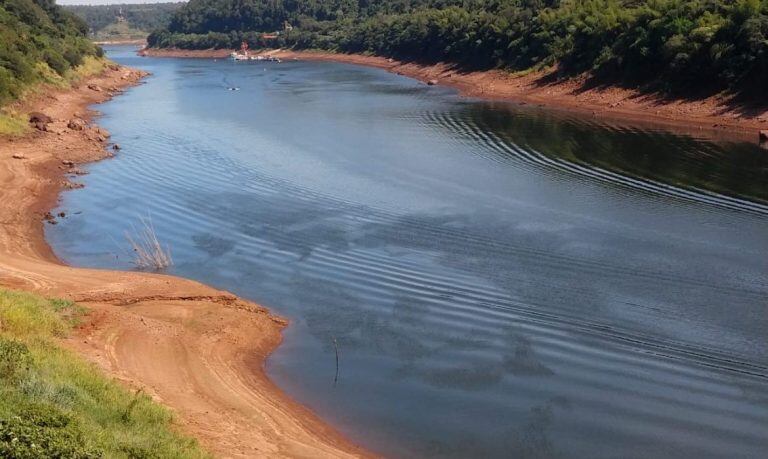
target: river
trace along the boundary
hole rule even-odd
[[[49,241],[62,260],[77,266],[131,269],[124,233],[149,215],[161,240],[170,246],[175,265],[168,271],[228,290],[266,306],[291,320],[282,345],[266,363],[269,377],[357,443],[392,457],[761,457],[768,448],[768,155],[751,143],[721,140],[552,112],[535,107],[462,99],[453,90],[431,86],[377,69],[334,63],[300,62],[269,63],[140,58],[127,46],[107,49],[114,60],[152,72],[146,83],[99,107],[100,121],[122,148],[115,157],[89,166],[83,189],[65,192],[60,207],[69,216],[46,230]]]

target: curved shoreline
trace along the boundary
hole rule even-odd
[[[203,446],[217,456],[234,457],[273,456],[300,457],[367,457],[371,454],[350,442],[307,408],[289,398],[270,381],[263,370],[266,358],[280,343],[287,322],[258,305],[191,280],[160,274],[75,268],[62,264],[45,240],[43,218],[56,204],[61,191],[73,186],[66,176],[78,173],[77,165],[108,158],[106,133],[95,126],[71,130],[66,124],[75,116],[88,121],[96,114],[89,107],[107,100],[147,76],[142,72],[115,66],[67,90],[53,90],[29,100],[17,109],[22,112],[41,111],[55,119],[45,131],[34,131],[20,138],[0,138],[0,286],[71,299],[88,306],[91,311],[83,325],[63,343],[101,367],[107,374],[148,393],[177,413],[180,428],[200,440]]]
[[[608,87],[586,88],[584,78],[561,81],[550,81],[551,73],[533,72],[523,75],[517,75],[500,70],[465,71],[449,63],[421,64],[368,55],[335,53],[319,51],[298,51],[279,49],[260,53],[287,59],[339,62],[378,68],[433,84],[444,85],[456,89],[461,96],[493,101],[505,101],[542,107],[551,110],[609,120],[672,129],[676,131],[757,142],[759,131],[768,129],[768,106],[747,107],[734,101],[727,95],[719,95],[700,100],[664,99],[657,95],[612,86]],[[138,55],[152,57],[208,58],[226,59],[233,49],[194,50],[142,48]]]

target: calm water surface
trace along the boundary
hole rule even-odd
[[[73,265],[129,269],[123,234],[142,216],[150,215],[161,238],[173,248],[174,274],[191,277],[255,300],[292,320],[283,344],[267,363],[268,372],[278,385],[358,442],[375,451],[395,457],[762,457],[768,444],[768,153],[751,144],[718,142],[543,112],[532,108],[460,99],[449,89],[432,87],[375,69],[328,63],[245,64],[221,61],[136,58],[128,48],[110,49],[115,60],[154,72],[145,84],[100,107],[103,124],[123,148],[115,159],[92,165],[83,189],[65,193],[61,206],[70,216],[47,233],[59,256]],[[334,338],[338,340],[341,358],[339,381],[335,385]]]

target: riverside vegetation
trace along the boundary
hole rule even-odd
[[[53,0],[5,0],[0,5],[0,40],[4,44],[0,49],[0,105],[20,96],[25,88],[32,84],[42,82],[57,82],[70,76],[75,68],[85,63],[88,57],[102,57],[103,51],[86,38],[87,26],[81,19],[57,6]]]
[[[641,86],[660,92],[705,93],[729,89],[752,96],[766,97],[765,81],[768,76],[768,0],[411,0],[316,0],[308,2],[288,0],[192,0],[174,14],[167,26],[152,33],[148,38],[149,46],[161,48],[173,47],[189,49],[236,48],[244,40],[253,46],[327,50],[348,53],[367,53],[422,62],[452,62],[471,69],[502,68],[518,72],[555,66],[563,76],[587,73],[602,82]],[[282,31],[277,38],[264,38],[262,32]]]
[[[7,105],[43,84],[60,88],[87,76],[100,72],[107,64],[101,48],[91,43],[86,36],[88,28],[81,19],[57,6],[53,0],[4,0],[0,6],[0,101],[0,134],[10,135],[23,133],[27,127],[27,119]]]
[[[116,383],[105,378],[97,369],[57,344],[57,340],[66,336],[87,310],[69,301],[45,299],[35,295],[0,289],[0,457],[9,458],[56,457],[79,458],[114,457],[207,457],[194,440],[184,437],[174,430],[171,413],[141,392],[132,393]]]

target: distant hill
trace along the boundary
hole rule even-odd
[[[167,3],[133,4],[99,5],[65,5],[64,8],[82,18],[88,25],[90,36],[97,41],[107,41],[143,39],[152,31],[166,27],[174,12],[184,5],[184,2]]]
[[[555,66],[565,75],[587,73],[604,82],[651,86],[661,92],[714,91],[726,88],[768,93],[768,0],[311,0],[191,0],[174,13],[167,27],[148,37],[152,47],[209,48],[237,48],[243,39],[253,46],[288,47],[296,49],[316,48],[338,52],[365,53],[423,62],[453,62],[472,69],[501,68],[518,71]],[[279,37],[263,36],[264,32],[280,32]]]
[[[87,25],[80,19],[55,4],[54,0],[3,0],[0,5],[0,106],[21,96],[24,90],[32,84],[44,82],[59,84],[72,77],[75,68],[84,64],[89,57],[101,56],[101,49],[90,42],[86,37]]]

